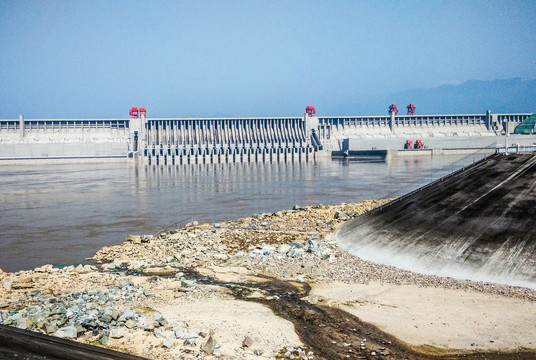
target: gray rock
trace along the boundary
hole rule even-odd
[[[288,244],[282,244],[278,247],[277,252],[281,254],[286,254],[291,248],[292,247]]]
[[[156,328],[158,329],[155,329],[154,333],[155,337],[162,339],[163,339],[167,338],[166,334],[164,332],[161,328]]]
[[[100,344],[105,346],[108,342],[110,335],[109,331],[108,330],[104,330],[99,340]]]
[[[80,336],[86,332],[86,330],[81,324],[77,322],[74,325],[75,328],[77,333],[77,337]]]
[[[141,244],[141,236],[137,235],[129,235],[126,239],[126,241],[129,241],[135,244]]]
[[[304,252],[303,249],[297,248],[292,248],[287,252],[287,256],[292,257],[302,257]]]
[[[74,326],[70,325],[72,326],[67,326],[62,328],[58,330],[54,333],[54,336],[62,338],[66,338],[75,339],[77,338],[77,330]]]
[[[183,328],[179,327],[175,327],[174,329],[173,327],[174,334],[177,339],[191,339],[198,338],[199,335],[196,333],[192,333],[188,331],[188,329]]]
[[[85,318],[87,319],[83,319],[81,323],[82,326],[87,329],[92,329],[96,327],[97,325],[95,320],[91,318]]]
[[[125,326],[130,329],[135,328],[137,325],[136,321],[135,321],[131,319],[130,319],[125,322]]]
[[[213,331],[211,331],[208,339],[205,343],[201,345],[200,349],[206,353],[206,354],[211,355],[214,353],[215,345],[216,347],[216,342],[213,336]]]
[[[113,329],[110,336],[115,339],[118,339],[124,337],[124,334],[122,330],[120,329]]]
[[[174,341],[167,339],[163,339],[162,343],[162,347],[168,348],[172,348],[176,346],[176,343]]]
[[[119,322],[124,322],[129,319],[133,319],[135,317],[136,313],[133,311],[129,309],[126,309],[117,320]]]
[[[250,348],[253,343],[253,341],[249,336],[245,336],[244,341],[243,339],[242,346],[245,347]]]
[[[20,318],[21,320],[22,316],[20,312],[15,313],[7,317],[7,321],[11,323],[16,323]]]
[[[262,253],[261,249],[255,249],[251,251],[248,255],[248,257],[255,258],[260,255],[262,254]]]
[[[146,323],[145,323],[143,327],[144,330],[147,331],[154,331],[155,327],[155,322],[151,321],[150,321]]]
[[[44,329],[47,334],[54,334],[58,329],[56,325],[57,324],[50,323],[46,323],[45,325],[45,329]]]
[[[100,318],[99,316],[99,321],[106,323],[110,323],[111,322],[113,318],[111,314],[103,314]]]
[[[318,248],[319,246],[318,240],[314,239],[310,239],[309,238],[308,243],[309,248]]]
[[[188,280],[184,279],[186,280],[181,280],[181,286],[183,287],[190,288],[195,286],[196,282],[195,280]]]
[[[264,255],[269,255],[275,251],[276,249],[276,247],[269,245],[264,245],[261,250],[261,253]]]
[[[32,323],[26,318],[19,318],[16,323],[15,327],[19,328],[20,329],[25,330],[32,326]]]
[[[168,325],[168,321],[160,314],[159,314],[154,317],[154,321],[156,321],[159,325],[160,326],[164,326]]]
[[[112,311],[111,315],[113,320],[117,320],[119,318],[120,314],[120,312],[116,309],[114,308]]]

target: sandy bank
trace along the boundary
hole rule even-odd
[[[373,282],[368,284],[325,283],[314,285],[310,294],[324,300],[330,306],[338,306],[365,321],[375,325],[381,329],[416,347],[425,345],[447,350],[459,349],[466,350],[513,350],[536,347],[536,322],[534,321],[536,313],[536,302],[532,301],[479,292],[471,290],[457,290],[437,288],[425,288],[413,285],[397,285]]]

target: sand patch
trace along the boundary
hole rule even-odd
[[[314,285],[310,295],[319,297],[329,304],[336,305],[365,321],[374,324],[383,330],[412,345],[430,345],[445,349],[480,350],[507,350],[536,347],[536,302],[469,291],[434,288],[424,288],[411,285],[400,285],[373,283],[367,285],[357,284],[332,283]]]
[[[171,323],[179,323],[189,327],[193,331],[201,331],[208,332],[213,329],[215,339],[221,346],[221,354],[229,356],[238,356],[242,359],[256,359],[260,357],[253,354],[253,350],[263,350],[263,357],[272,357],[284,347],[289,346],[299,346],[303,344],[296,334],[292,323],[276,316],[271,310],[257,303],[232,300],[206,300],[188,304],[170,305],[165,305],[155,308]],[[254,341],[250,349],[242,349],[242,343],[246,335]],[[199,338],[198,342],[206,341]]]

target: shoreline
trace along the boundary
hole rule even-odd
[[[208,354],[208,358],[222,359],[299,358],[321,359],[345,353],[353,358],[381,355],[387,359],[413,354],[417,358],[428,358],[427,354],[464,354],[470,357],[481,352],[489,353],[489,358],[509,358],[508,352],[524,351],[533,356],[536,352],[536,327],[528,316],[536,312],[536,291],[527,288],[460,280],[416,273],[366,261],[341,250],[331,238],[332,230],[345,221],[386,202],[386,200],[324,206],[308,206],[216,224],[192,225],[162,233],[159,237],[129,236],[123,244],[101,248],[93,258],[100,266],[84,265],[57,268],[47,265],[31,270],[0,274],[0,323],[39,331],[156,359],[180,358],[191,359]],[[342,325],[336,329],[324,329],[327,323]],[[343,317],[355,324],[351,327],[344,326]]]

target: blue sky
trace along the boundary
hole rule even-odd
[[[301,116],[306,105],[314,105],[320,113],[338,115],[338,105],[365,101],[388,94],[416,88],[431,88],[444,84],[457,84],[471,79],[488,80],[511,78],[536,79],[536,1],[410,1],[111,1],[19,1],[1,0],[0,5],[0,118],[14,118],[21,114],[28,118],[107,117],[127,117],[130,106],[146,106],[149,117],[228,116]],[[362,114],[383,113],[385,109],[363,109]]]

